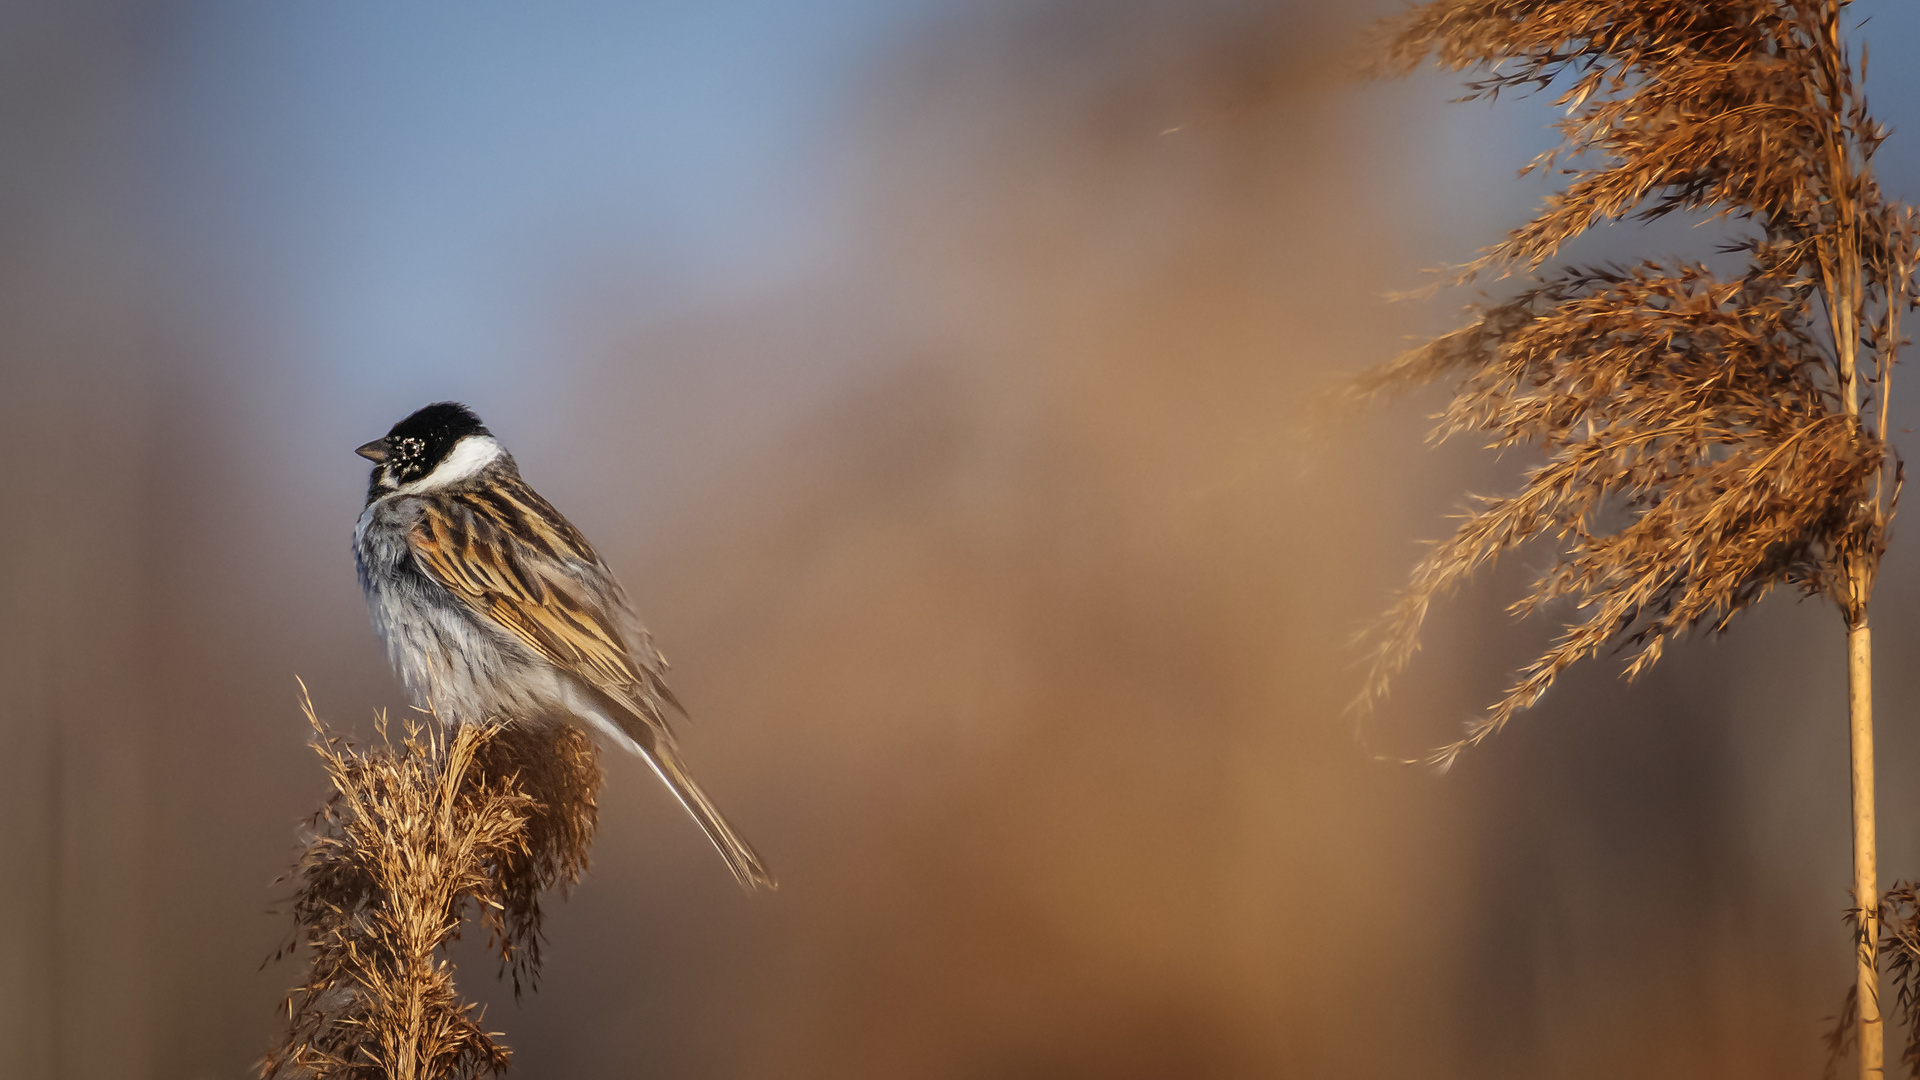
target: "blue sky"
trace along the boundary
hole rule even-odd
[[[279,359],[352,376],[412,370],[427,384],[440,372],[501,372],[540,352],[541,283],[567,262],[593,263],[603,274],[632,276],[634,303],[668,303],[691,290],[769,282],[798,271],[830,238],[835,137],[854,95],[883,47],[926,13],[923,0],[843,0],[805,5],[768,0],[649,3],[344,3],[207,3],[177,23],[147,123],[169,249],[187,251],[196,275],[245,294],[289,351]]]

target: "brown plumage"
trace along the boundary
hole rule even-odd
[[[761,859],[689,777],[679,762],[663,706],[686,712],[664,682],[665,659],[630,610],[615,579],[586,538],[516,474],[480,487],[462,487],[422,498],[422,517],[406,538],[419,567],[475,613],[504,628],[554,666],[586,683],[612,708],[607,711],[709,837],[743,885],[772,888],[777,885]]]
[[[421,498],[422,517],[406,537],[418,565],[476,613],[509,630],[548,661],[584,679],[656,727],[665,727],[654,701],[677,705],[663,682],[664,661],[645,631],[629,618],[626,632],[578,583],[555,571],[585,566],[598,579],[611,581],[612,575],[585,537],[549,504],[517,477],[476,490],[461,489]],[[635,660],[634,644],[645,650],[644,659]]]
[[[465,407],[446,403],[421,410],[360,451],[376,462],[368,502],[356,534],[356,557],[373,616],[399,672],[420,704],[460,720],[578,718],[644,758],[712,841],[738,879],[749,888],[775,886],[763,862],[687,774],[679,760],[665,713],[669,706],[684,712],[664,681],[666,663],[632,609],[622,587],[583,534],[523,480],[512,458]]]

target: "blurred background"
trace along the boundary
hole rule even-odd
[[[1357,27],[1397,5],[1225,0],[719,0],[631,3],[0,1],[0,839],[0,1038],[10,1079],[243,1077],[276,1035],[297,962],[262,963],[292,928],[271,906],[324,784],[297,706],[297,675],[329,721],[358,731],[402,699],[369,628],[348,552],[366,469],[350,450],[428,400],[468,401],[619,571],[674,665],[689,762],[781,874],[778,894],[749,898],[639,763],[610,757],[594,873],[551,913],[543,987],[517,1003],[470,942],[460,982],[514,1049],[516,1076],[710,1078],[1809,1077],[1847,981],[1849,850],[1842,624],[1828,608],[1782,597],[1628,687],[1605,661],[1574,670],[1542,706],[1445,777],[1371,762],[1339,713],[1358,681],[1349,644],[1468,490],[1497,490],[1517,465],[1422,442],[1433,399],[1401,402],[1337,427],[1308,453],[1296,437],[1317,390],[1456,320],[1460,298],[1385,302],[1520,221],[1546,189],[1512,171],[1552,140],[1542,102],[1448,107],[1449,78],[1359,86],[1343,73]],[[1547,633],[1501,616],[1524,565],[1489,575],[1431,626],[1428,649],[1366,737],[1376,750],[1413,754],[1452,736]],[[1920,874],[1919,552],[1897,536],[1876,603],[1883,866],[1889,879]],[[1920,196],[1920,13],[1863,1],[1889,188]],[[1588,253],[1707,252],[1713,234],[1677,225],[1596,239]]]

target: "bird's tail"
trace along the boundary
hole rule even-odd
[[[750,891],[759,888],[776,889],[777,883],[756,851],[731,825],[682,767],[671,743],[665,739],[654,739],[651,746],[635,743],[643,757],[704,832],[719,852],[738,881]]]
[[[584,692],[571,703],[576,714],[646,761],[715,846],[738,881],[750,891],[759,888],[776,889],[777,883],[756,851],[736,831],[682,767],[670,734],[656,712],[652,716],[631,698],[617,698],[598,689],[581,687]]]

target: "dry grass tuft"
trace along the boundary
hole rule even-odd
[[[382,716],[375,744],[360,749],[326,729],[308,702],[305,711],[317,734],[314,745],[335,791],[311,821],[307,846],[294,872],[293,913],[312,955],[308,979],[288,996],[289,1034],[260,1065],[260,1076],[277,1080],[463,1080],[504,1072],[510,1052],[479,1026],[474,1006],[459,999],[445,952],[470,914],[486,927],[517,992],[538,974],[542,892],[574,883],[586,869],[600,779],[597,748],[573,727],[539,725],[443,725],[433,718],[407,721],[396,739]]]
[[[1463,736],[1423,759],[1443,768],[1537,701],[1567,666],[1613,647],[1625,651],[1629,679],[1658,661],[1669,640],[1698,626],[1720,632],[1734,616],[1779,587],[1833,600],[1847,623],[1854,830],[1856,975],[1851,1008],[1829,1042],[1836,1057],[1856,1044],[1862,1077],[1881,1076],[1884,1040],[1876,957],[1890,947],[1903,1012],[1916,1021],[1913,921],[1882,924],[1875,837],[1869,603],[1901,484],[1900,460],[1888,440],[1888,390],[1920,259],[1913,210],[1882,196],[1871,161],[1888,132],[1872,119],[1841,25],[1846,0],[1430,0],[1383,24],[1375,44],[1376,74],[1407,73],[1430,58],[1452,71],[1469,70],[1468,100],[1513,92],[1553,92],[1561,143],[1522,170],[1549,169],[1568,179],[1529,221],[1456,271],[1458,284],[1488,273],[1536,275],[1515,297],[1471,307],[1471,322],[1366,374],[1351,390],[1358,399],[1437,382],[1453,389],[1433,438],[1475,434],[1494,449],[1531,448],[1546,455],[1515,494],[1479,500],[1421,562],[1379,628],[1358,710],[1364,716],[1413,656],[1429,606],[1503,555],[1534,540],[1555,544],[1559,556],[1509,610],[1518,615],[1571,606],[1564,629]],[[1599,224],[1679,213],[1734,225],[1723,254],[1744,257],[1740,272],[1725,276],[1700,263],[1665,261],[1541,271],[1571,241]]]
[[[598,745],[578,728],[562,724],[506,724],[487,728],[488,736],[478,745],[469,771],[484,784],[512,788],[533,798],[524,825],[523,844],[507,852],[506,863],[495,877],[498,893],[479,911],[502,963],[502,973],[511,977],[516,995],[536,987],[540,962],[541,895],[554,888],[566,892],[589,869],[588,852],[597,827],[597,795],[601,780]]]
[[[1870,118],[1840,32],[1838,3],[1767,0],[1437,0],[1382,25],[1376,71],[1405,74],[1430,57],[1449,69],[1473,71],[1468,100],[1510,91],[1555,93],[1561,144],[1522,170],[1554,169],[1569,179],[1531,220],[1460,268],[1455,280],[1538,269],[1594,225],[1678,213],[1733,220],[1746,235],[1723,250],[1746,258],[1737,276],[1720,276],[1701,263],[1647,261],[1630,266],[1568,267],[1542,274],[1512,298],[1470,307],[1470,323],[1367,373],[1352,389],[1363,397],[1439,382],[1453,389],[1433,439],[1475,435],[1492,448],[1532,448],[1547,455],[1515,494],[1476,500],[1452,536],[1433,546],[1378,629],[1359,712],[1369,711],[1414,654],[1429,606],[1506,553],[1536,538],[1556,544],[1560,556],[1509,610],[1523,617],[1566,598],[1572,611],[1561,633],[1466,733],[1423,759],[1443,768],[1537,700],[1569,664],[1618,646],[1630,678],[1658,660],[1669,639],[1696,626],[1721,631],[1731,617],[1780,586],[1835,601],[1851,625],[1861,625],[1900,484],[1898,459],[1884,438],[1887,377],[1900,344],[1917,251],[1911,210],[1882,198],[1869,161],[1886,132]]]

